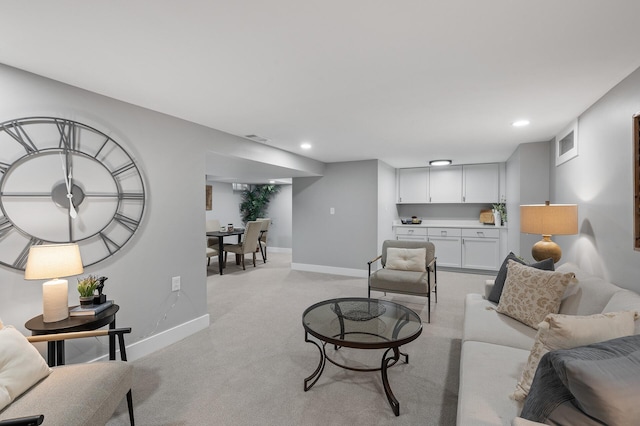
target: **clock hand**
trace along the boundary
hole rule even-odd
[[[66,168],[66,163],[62,157],[62,153],[61,155],[62,165],[64,181],[65,181],[65,185],[67,189],[67,197],[69,201],[69,214],[72,219],[74,219],[78,216],[72,201],[73,195],[71,190],[72,186],[72,169],[70,165],[68,175]]]

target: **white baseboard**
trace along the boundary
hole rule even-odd
[[[283,248],[277,247],[268,247],[268,252],[266,253],[273,251],[271,252],[282,253],[287,253],[291,254],[292,252],[292,248],[288,248],[284,247]]]
[[[306,264],[296,263],[291,263],[291,269],[294,270],[323,273],[329,274],[346,276],[362,278],[366,278],[368,274],[368,270],[353,269],[349,268],[333,267],[321,265]]]
[[[210,324],[210,318],[208,314],[202,316],[189,321],[134,343],[130,345],[126,345],[127,361],[133,361],[179,341],[199,331],[207,328]],[[108,354],[107,354],[89,362],[108,360]],[[119,350],[117,350],[116,359],[120,359]]]

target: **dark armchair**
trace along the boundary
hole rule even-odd
[[[431,292],[435,294],[435,303],[437,303],[437,272],[435,252],[435,247],[433,243],[424,241],[407,241],[385,240],[382,247],[382,254],[368,262],[368,297],[371,297],[371,290],[389,293],[397,293],[427,297],[428,321],[430,323],[430,312]],[[424,265],[421,258],[417,259],[415,249],[424,249]],[[380,259],[382,268],[372,271],[372,265]]]

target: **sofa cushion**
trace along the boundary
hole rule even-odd
[[[540,323],[536,337],[525,367],[517,384],[513,397],[517,400],[521,401],[525,399],[529,391],[537,368],[541,358],[549,351],[561,349],[568,349],[633,334],[636,313],[628,311],[614,313],[598,314],[587,316],[577,316],[557,314],[550,314]]]
[[[526,266],[512,260],[508,261],[507,279],[498,305],[497,311],[513,318],[537,330],[540,322],[549,314],[558,312],[561,300],[567,286],[574,277],[574,273],[564,273],[540,270]]]
[[[133,365],[126,362],[120,361],[106,361],[83,364],[77,364],[54,367],[50,375],[13,402],[4,411],[0,412],[0,420],[39,414],[43,414],[45,418],[45,424],[72,426],[89,425],[104,425],[111,417],[115,410],[131,388],[133,377]]]
[[[563,273],[574,272],[577,285],[570,285],[567,289],[563,297],[558,313],[572,315],[589,315],[598,313],[602,313],[604,308],[614,294],[622,289],[621,288],[606,281],[602,278],[588,274],[573,263],[564,263],[555,270]],[[619,310],[627,310],[625,309],[616,309]]]
[[[507,275],[507,269],[508,261],[511,260],[518,262],[524,265],[527,264],[512,252],[510,252],[504,260],[497,274],[494,284],[488,297],[488,300],[498,304],[499,302]],[[547,259],[540,262],[527,265],[538,269],[554,271],[554,264],[553,259]]]
[[[386,269],[421,272],[426,272],[426,248],[413,248],[415,249],[389,247],[387,250],[387,254]]]
[[[0,411],[8,405],[16,398],[39,381],[50,374],[50,369],[45,361],[35,347],[29,343],[25,337],[11,326],[8,326],[0,328]]]
[[[524,324],[505,315],[497,313],[495,309],[496,304],[485,299],[479,294],[466,294],[465,301],[463,332],[463,341],[477,341],[509,346],[529,351],[533,344],[536,333],[536,330]]]
[[[481,342],[467,341],[462,344],[460,367],[460,378],[458,394],[457,424],[462,426],[473,425],[504,425],[519,414],[522,404],[508,397],[527,358],[528,350]]]

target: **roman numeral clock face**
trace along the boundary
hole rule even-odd
[[[33,117],[11,120],[0,124],[0,264],[15,269],[24,270],[30,246],[35,244],[76,242],[80,247],[83,264],[87,266],[100,262],[118,251],[129,241],[141,223],[145,204],[145,190],[142,176],[131,156],[111,137],[89,126],[67,119],[48,117]]]

